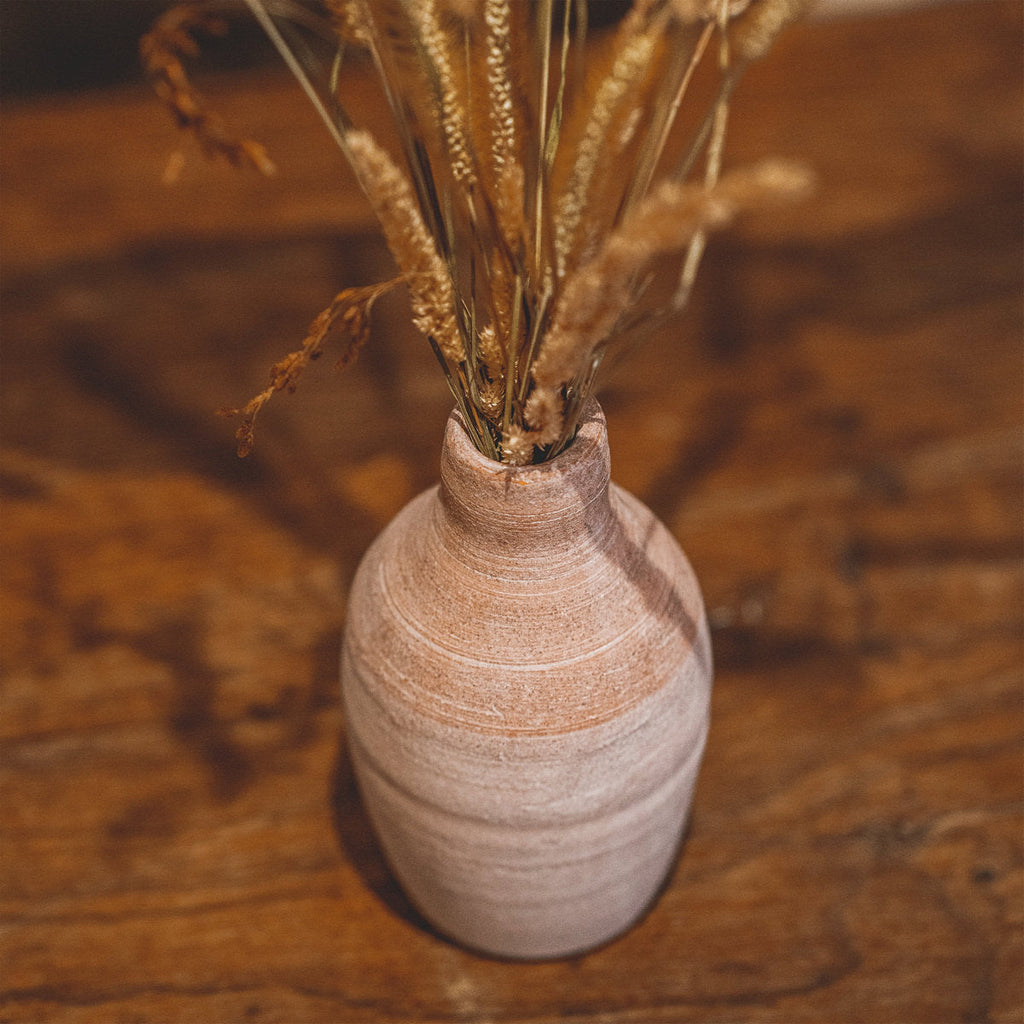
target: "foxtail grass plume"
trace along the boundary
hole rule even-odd
[[[808,6],[808,0],[637,0],[606,39],[590,30],[586,0],[246,0],[349,161],[380,225],[400,276],[376,287],[342,291],[311,326],[301,347],[274,367],[268,387],[240,410],[239,451],[252,449],[254,417],[275,392],[294,389],[304,367],[320,354],[330,331],[346,336],[341,362],[352,360],[367,339],[373,303],[400,281],[408,288],[413,322],[435,351],[473,443],[488,457],[518,466],[553,458],[570,443],[605,356],[631,325],[678,313],[688,296],[707,233],[752,207],[805,192],[809,178],[799,168],[775,162],[724,173],[723,150],[729,103],[745,66],[764,56],[781,30]],[[225,0],[200,0],[169,9],[140,44],[143,65],[177,122],[195,135],[205,153],[270,174],[274,165],[259,143],[233,137],[193,90],[183,64],[197,55],[201,36],[224,31]],[[375,73],[394,126],[395,149],[385,149],[339,88],[341,65],[361,51]],[[644,309],[645,283],[656,259],[676,257],[680,282],[667,308]],[[690,99],[698,70],[715,81],[703,100]],[[306,43],[310,33],[327,45],[327,59]],[[685,139],[673,127],[683,121],[694,126]]]

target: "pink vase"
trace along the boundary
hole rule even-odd
[[[593,402],[575,440],[566,452],[547,464],[516,468],[490,461],[473,447],[455,413],[448,422],[442,453],[441,484],[411,501],[370,548],[353,583],[342,657],[342,683],[349,747],[365,805],[394,874],[420,912],[442,932],[469,948],[504,957],[534,959],[570,955],[601,944],[627,929],[647,909],[672,866],[690,805],[707,732],[712,669],[709,638],[698,583],[676,541],[644,505],[609,482],[609,455],[604,416]]]

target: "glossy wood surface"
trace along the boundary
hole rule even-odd
[[[275,397],[258,426],[255,455],[240,463],[217,407],[246,400],[337,289],[385,275],[388,261],[329,141],[283,74],[211,82],[219,106],[269,145],[282,170],[270,184],[189,158],[175,186],[160,184],[168,155],[184,144],[143,89],[3,104],[0,114],[2,304],[0,819],[0,1020],[16,1022],[602,1022],[1018,1022],[1024,1019],[1022,931],[1021,10],[1000,0],[799,26],[743,84],[734,109],[730,162],[776,155],[806,159],[821,181],[808,203],[756,215],[712,243],[691,314],[618,368],[604,390],[615,480],[653,507],[690,555],[707,597],[717,668],[711,733],[684,851],[658,904],[627,936],[582,958],[516,965],[470,955],[429,932],[405,904],[371,839],[342,742],[336,663],[348,584],[365,546],[410,496],[434,481],[449,401],[431,356],[407,327],[401,301],[381,307],[374,341],[341,378],[323,358],[293,397]]]

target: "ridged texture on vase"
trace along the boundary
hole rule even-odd
[[[449,421],[442,451],[442,484],[412,501],[368,550],[353,585],[341,665],[349,748],[366,805],[385,853],[406,893],[435,927],[467,946],[510,958],[563,956],[603,943],[628,927],[647,907],[670,869],[686,819],[707,731],[711,679],[710,648],[701,598],[692,570],[673,538],[641,503],[610,483],[604,418],[595,402],[571,448],[549,464],[512,469],[487,459],[475,450],[455,416]]]

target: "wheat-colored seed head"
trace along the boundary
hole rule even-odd
[[[513,252],[519,252],[526,242],[523,217],[524,191],[525,190],[523,169],[519,163],[510,160],[499,169],[495,190],[495,209],[499,229],[508,249]]]
[[[414,323],[421,332],[434,340],[447,358],[456,365],[465,359],[465,350],[456,319],[452,282],[421,216],[409,181],[390,157],[367,132],[358,131],[349,134],[347,142],[355,170],[380,223],[392,255],[407,279]]]
[[[558,441],[564,428],[564,415],[563,404],[557,389],[553,387],[537,386],[533,390],[525,405],[525,421],[532,428],[534,444],[540,446],[548,446]]]
[[[505,392],[500,380],[486,382],[480,389],[479,398],[481,409],[489,416],[495,418],[500,416],[504,403]]]
[[[743,67],[763,55],[784,25],[802,12],[810,0],[635,0],[605,47],[587,40],[586,0],[324,0],[326,18],[308,0],[244,0],[283,56],[353,168],[380,224],[401,276],[375,289],[347,289],[314,321],[301,347],[274,366],[268,386],[241,411],[240,450],[249,450],[255,416],[275,392],[292,390],[332,329],[346,334],[342,363],[354,357],[366,340],[372,304],[399,280],[407,285],[413,322],[435,348],[468,432],[483,454],[517,466],[553,457],[569,443],[606,351],[640,315],[637,303],[657,256],[674,255],[681,269],[673,306],[681,306],[691,288],[707,231],[774,197],[799,193],[805,182],[794,169],[775,165],[722,175],[727,105]],[[260,144],[232,136],[191,87],[183,64],[197,55],[196,35],[223,30],[203,6],[222,8],[226,0],[200,0],[164,14],[139,47],[146,70],[179,124],[191,130],[206,153],[269,173],[273,166]],[[367,52],[394,129],[394,147],[385,150],[346,105],[339,68],[353,48]],[[692,136],[674,148],[671,129],[682,120],[699,64],[713,77],[710,106],[691,109]],[[337,48],[324,69],[279,26],[286,22],[320,34]]]
[[[581,221],[587,208],[588,196],[601,162],[602,152],[606,149],[613,122],[620,113],[628,96],[635,92],[643,80],[643,71],[652,58],[658,38],[654,29],[622,30],[623,42],[612,68],[597,90],[589,118],[584,129],[567,187],[558,202],[555,223],[556,274],[563,276],[569,267],[574,247],[578,241]]]
[[[515,158],[516,129],[511,72],[511,13],[508,0],[484,0],[484,20],[487,30],[486,61],[493,157],[496,169],[500,169]]]
[[[421,44],[431,63],[437,81],[436,114],[444,139],[450,164],[451,173],[456,183],[466,188],[472,188],[476,182],[476,173],[466,128],[466,117],[457,86],[454,66],[448,40],[441,26],[435,0],[417,0],[408,7],[420,38]]]
[[[808,188],[808,177],[793,165],[770,163],[748,172],[736,172],[713,188],[664,182],[610,235],[592,261],[575,273],[567,282],[548,335],[532,368],[537,385],[555,389],[570,382],[597,346],[607,339],[627,305],[637,276],[656,256],[682,250],[698,232],[725,225],[740,210],[782,196],[795,196]]]
[[[804,14],[811,5],[812,0],[754,0],[735,22],[731,40],[739,60],[746,62],[761,59],[768,51],[781,31],[789,24]]]
[[[534,459],[534,441],[529,431],[525,430],[521,427],[513,425],[504,433],[501,444],[502,461],[514,466],[528,465]]]
[[[370,46],[372,38],[372,31],[367,21],[366,12],[362,4],[353,0],[325,0],[325,4],[332,17],[332,22],[341,40],[365,48]]]

